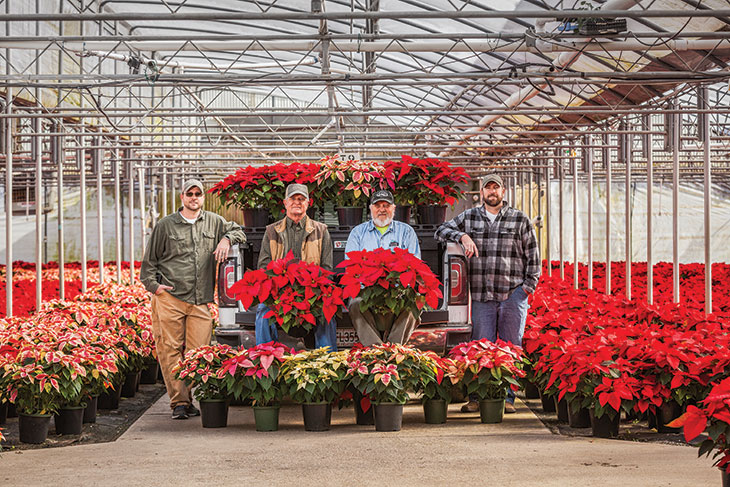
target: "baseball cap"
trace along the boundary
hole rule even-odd
[[[289,198],[297,194],[301,195],[308,199],[309,197],[308,189],[306,185],[295,183],[290,183],[286,189],[285,198]]]
[[[502,178],[498,174],[494,173],[491,173],[486,175],[482,178],[481,185],[482,188],[486,186],[488,183],[493,182],[497,184],[501,187],[504,188],[504,184]]]
[[[194,179],[188,179],[184,181],[182,188],[182,193],[186,193],[189,189],[193,187],[197,187],[202,191],[204,192],[204,187],[202,183],[197,179],[192,178]]]
[[[391,204],[395,204],[394,202],[394,198],[391,192],[387,190],[378,190],[372,194],[370,204],[374,204],[381,201],[386,201]]]

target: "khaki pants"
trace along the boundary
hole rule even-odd
[[[359,341],[365,346],[379,345],[385,342],[392,343],[405,344],[408,340],[415,329],[420,323],[420,319],[416,317],[408,310],[404,310],[399,316],[395,317],[391,314],[385,315],[374,314],[369,311],[361,312],[359,305],[361,298],[351,298],[348,309],[351,321],[357,333]]]
[[[197,305],[187,303],[173,296],[167,292],[152,296],[151,306],[152,314],[152,329],[158,358],[168,394],[170,398],[170,406],[185,405],[191,404],[192,400],[191,389],[181,381],[174,378],[173,369],[183,357],[186,351],[210,344],[212,329],[212,318],[207,304]]]

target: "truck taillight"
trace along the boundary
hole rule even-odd
[[[235,306],[238,302],[230,292],[231,287],[237,280],[236,270],[237,266],[237,257],[229,257],[220,264],[218,276],[218,297],[220,306]]]
[[[449,255],[449,285],[450,289],[448,303],[450,305],[464,305],[468,304],[468,290],[466,261],[464,257],[459,255]]]

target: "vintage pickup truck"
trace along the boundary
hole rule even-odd
[[[437,309],[423,311],[421,318],[422,323],[411,336],[409,344],[422,349],[445,353],[459,343],[470,340],[471,326],[468,317],[468,281],[466,260],[461,245],[452,243],[444,244],[434,239],[435,225],[413,225],[419,240],[423,259],[440,279],[444,296]],[[239,246],[232,246],[228,258],[220,264],[218,277],[219,325],[215,331],[217,341],[235,346],[241,345],[248,347],[255,345],[254,320],[256,310],[245,310],[240,303],[231,296],[228,289],[241,277],[246,269],[255,269],[265,228],[245,228],[247,242]],[[342,316],[337,319],[337,341],[339,349],[351,347],[358,339],[347,312],[343,310]],[[333,243],[335,268],[343,260],[346,241],[352,227],[330,226],[329,230]],[[286,341],[287,337],[279,330],[281,341]]]

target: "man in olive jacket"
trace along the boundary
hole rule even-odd
[[[326,225],[308,218],[306,212],[309,206],[309,197],[307,185],[292,183],[286,189],[284,202],[286,217],[267,226],[258,259],[258,269],[264,269],[273,260],[282,259],[291,250],[296,259],[319,265],[330,272],[333,267],[333,245]],[[277,326],[264,316],[270,309],[263,304],[259,304],[256,311],[255,325],[256,343],[260,344],[278,340]],[[336,322],[334,318],[328,323],[318,323],[314,331],[315,347],[329,347],[331,351],[336,351]]]
[[[190,179],[184,182],[181,195],[182,207],[176,212],[161,219],[153,230],[146,249],[140,273],[140,279],[148,291],[154,294],[151,301],[152,315],[152,329],[159,361],[173,412],[172,419],[183,419],[201,414],[192,404],[191,390],[181,381],[174,378],[173,369],[183,357],[185,352],[210,343],[212,331],[212,317],[207,304],[214,301],[216,263],[224,260],[228,255],[230,245],[245,242],[245,234],[238,224],[227,221],[220,216],[203,210],[204,192],[202,183],[196,179]]]

